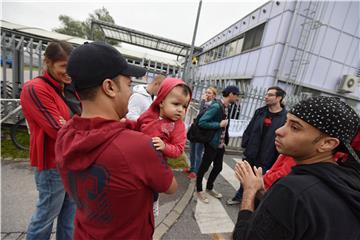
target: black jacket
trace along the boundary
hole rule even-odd
[[[317,163],[315,164],[295,166],[290,174],[276,182],[266,194],[263,200],[254,213],[247,211],[240,211],[238,217],[233,238],[239,240],[250,239],[279,240],[283,239],[290,240],[298,240],[302,239],[307,240],[313,239],[320,240],[360,240],[360,170],[352,167],[347,167],[341,166],[331,163]]]
[[[262,136],[263,124],[265,118],[268,112],[268,108],[269,107],[265,106],[256,110],[242,137],[242,148],[245,148],[244,155],[245,157],[252,165],[264,167],[268,170],[272,166],[276,159],[278,155],[274,142],[275,140],[275,130],[282,126],[286,120],[286,116],[287,112],[285,108],[281,111],[273,115],[272,123],[269,128],[265,136]]]

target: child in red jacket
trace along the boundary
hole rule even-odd
[[[183,120],[188,106],[191,100],[191,90],[181,79],[171,78],[165,78],[160,86],[157,97],[148,110],[143,113],[136,121],[126,120],[127,124],[133,129],[140,131],[152,137],[153,143],[155,148],[163,153],[165,157],[176,158],[183,154],[186,141],[186,129]],[[158,216],[158,193],[154,193],[154,215]]]
[[[153,137],[153,143],[155,148],[163,153],[167,157],[175,158],[180,156],[184,151],[186,140],[186,132],[185,125],[183,121],[188,105],[191,99],[191,90],[181,79],[171,78],[166,78],[162,83],[159,89],[157,97],[154,102],[150,105],[149,109],[142,114],[137,121],[126,120],[127,123],[132,129],[140,131],[152,137]]]

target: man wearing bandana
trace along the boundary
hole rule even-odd
[[[338,98],[319,96],[301,102],[293,107],[287,115],[287,120],[284,126],[276,130],[275,144],[278,152],[293,157],[297,164],[289,175],[277,181],[265,195],[259,206],[254,211],[254,202],[256,194],[263,189],[262,168],[252,168],[247,161],[239,161],[235,167],[236,175],[243,185],[244,191],[239,213],[233,236],[234,239],[264,239],[269,240],[274,239],[301,239],[332,240],[344,239],[351,240],[360,239],[360,159],[350,145],[352,139],[359,130],[360,124],[360,118],[353,109]],[[347,152],[351,157],[345,162],[334,162],[333,157],[336,151]]]

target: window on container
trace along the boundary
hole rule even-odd
[[[210,59],[210,52],[208,52],[205,54],[205,58],[204,63],[206,63],[204,64],[209,63]]]
[[[219,59],[223,57],[223,45],[222,45],[217,48],[218,56],[217,54],[217,59]]]
[[[221,83],[219,79],[217,79],[215,80],[216,84],[215,84],[217,88],[221,88]]]
[[[266,23],[264,23],[250,30],[245,33],[245,37],[243,45],[242,51],[244,51],[255,48],[259,46],[260,46],[261,41],[265,24]]]
[[[217,50],[219,49],[216,48],[211,51],[213,52],[212,59],[213,61],[217,59]]]
[[[200,55],[199,58],[199,63],[202,64],[204,63],[204,61],[206,54],[202,54],[204,55]]]
[[[229,43],[225,45],[224,57],[230,56],[230,43]]]
[[[241,53],[243,45],[244,39],[245,38],[241,38],[237,40],[237,46],[235,52],[235,54],[237,54]]]
[[[229,54],[230,52],[229,56],[235,55],[237,53],[235,52],[236,50],[237,41],[236,40],[230,43],[230,47]]]

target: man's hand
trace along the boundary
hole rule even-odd
[[[264,185],[262,175],[262,169],[261,167],[257,168],[254,166],[252,171],[250,164],[246,161],[242,161],[242,160],[236,164],[235,168],[235,172],[236,176],[240,181],[244,189],[244,191],[247,190],[251,191],[255,193],[259,191],[264,189]]]
[[[158,137],[154,137],[153,136],[152,141],[154,145],[156,150],[163,151],[165,148],[165,143]]]
[[[240,206],[241,210],[247,210],[254,211],[254,202],[256,194],[264,189],[264,185],[262,177],[262,171],[261,167],[257,168],[256,169],[255,165],[252,171],[250,164],[246,161],[242,161],[242,160],[236,164],[235,168],[235,172],[236,176],[240,181],[244,190],[242,198],[242,202]]]

